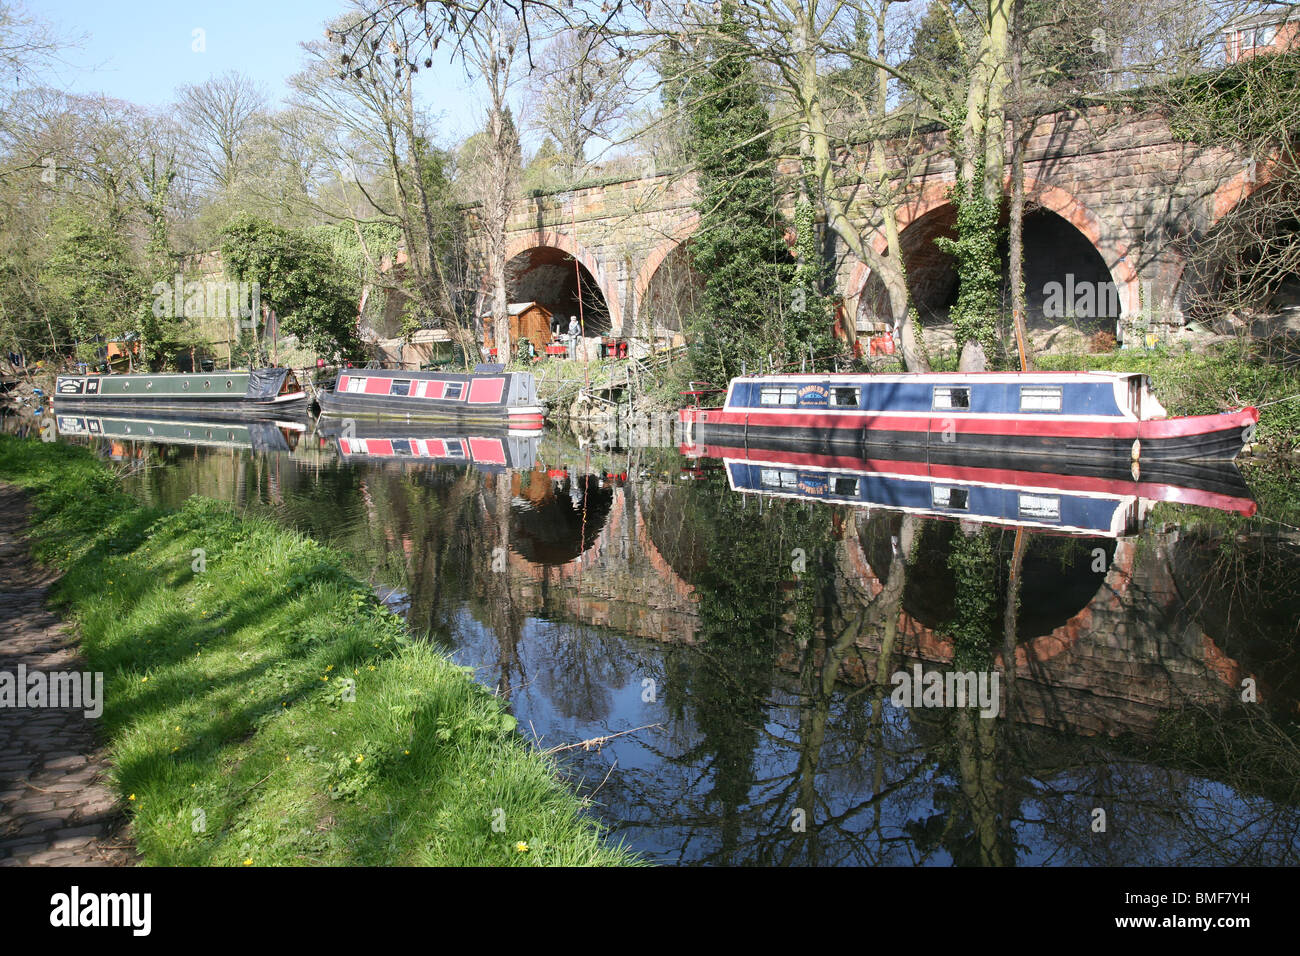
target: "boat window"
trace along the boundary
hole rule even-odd
[[[760,483],[762,487],[781,489],[790,489],[798,486],[798,473],[794,471],[789,471],[777,469],[761,469],[760,474]]]
[[[934,507],[952,510],[969,510],[969,489],[944,486],[932,486],[932,502]]]
[[[1056,496],[1047,496],[1028,494],[1019,494],[1019,512],[1021,517],[1035,520],[1056,522],[1060,520],[1060,498]]]
[[[390,395],[395,395],[406,396],[410,394],[411,380],[406,380],[394,379],[390,386]]]
[[[460,458],[464,457],[464,447],[462,442],[449,441],[446,445],[445,452],[445,457],[452,458]]]
[[[970,409],[970,387],[945,386],[936,386],[933,391],[933,409]]]
[[[857,408],[860,404],[860,389],[857,387],[835,387],[833,390],[833,404],[838,407],[850,407]]]
[[[847,477],[836,477],[834,483],[833,494],[837,496],[852,497],[856,498],[859,494],[859,479]]]
[[[766,406],[793,406],[798,404],[798,391],[796,386],[771,386],[761,388],[760,395],[760,404]]]
[[[364,392],[365,390],[367,379],[355,377],[349,377],[347,388],[347,392]]]
[[[464,382],[450,382],[446,384],[446,389],[443,398],[450,400],[458,400],[462,397],[464,386]]]
[[[1020,411],[1060,411],[1062,406],[1062,390],[1060,386],[1020,386]]]

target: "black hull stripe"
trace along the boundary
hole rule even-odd
[[[702,443],[744,444],[757,442],[768,445],[774,441],[796,441],[802,449],[829,453],[862,452],[864,457],[920,454],[924,457],[938,453],[946,455],[1020,455],[1098,461],[1131,461],[1133,439],[991,435],[960,433],[950,434],[950,442],[929,433],[872,429],[797,430],[775,427],[699,423],[693,426],[696,439]],[[1143,440],[1140,445],[1140,458],[1162,460],[1233,460],[1241,450],[1241,429],[1234,428],[1227,431],[1188,436]]]
[[[277,402],[235,400],[190,400],[164,401],[124,398],[120,400],[116,396],[92,400],[61,397],[55,397],[55,411],[72,410],[85,414],[104,415],[128,415],[145,411],[173,412],[189,415],[271,418],[303,417],[307,411],[308,401],[305,396],[291,401]]]

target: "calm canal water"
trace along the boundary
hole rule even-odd
[[[1295,863],[1300,855],[1300,794],[1294,752],[1278,745],[1277,731],[1296,721],[1300,684],[1296,540],[1244,515],[1249,493],[1229,479],[1197,494],[1158,492],[1217,506],[1151,505],[1125,494],[1138,486],[1100,479],[992,481],[988,472],[917,482],[888,468],[795,459],[776,451],[740,462],[681,453],[676,445],[606,450],[549,431],[540,439],[499,440],[441,433],[348,435],[234,428],[160,432],[103,423],[95,435],[69,434],[130,465],[129,489],[146,500],[170,505],[201,493],[274,518],[348,551],[381,597],[508,701],[524,732],[545,747],[590,743],[559,752],[560,767],[614,834],[655,861],[674,864],[959,865]],[[938,706],[920,690],[952,671],[984,680],[984,707]],[[890,701],[902,679],[931,673],[901,707]],[[1034,526],[1074,525],[1071,535]]]

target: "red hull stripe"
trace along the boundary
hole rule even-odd
[[[1152,439],[1201,435],[1247,426],[1258,421],[1258,412],[1252,407],[1233,413],[1144,421],[1113,419],[1083,421],[1052,419],[1044,416],[1031,419],[1003,418],[972,418],[959,415],[902,416],[841,413],[809,413],[777,414],[760,412],[712,410],[700,413],[696,421],[700,424],[709,424],[809,430],[875,430],[994,435],[1130,439],[1141,438]]]
[[[1245,428],[1258,422],[1259,414],[1255,407],[1248,407],[1236,412],[1211,415],[1182,417],[1141,422],[1141,439],[1153,439],[1183,437],[1229,430],[1233,428]]]
[[[1054,437],[1076,437],[1129,439],[1138,438],[1138,421],[1111,419],[1101,421],[1065,421],[1039,417],[1030,420],[997,418],[970,418],[958,416],[885,416],[838,413],[777,414],[758,412],[724,412],[702,413],[698,423],[809,430],[881,430],[897,432],[972,434]]]

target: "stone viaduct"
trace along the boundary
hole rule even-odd
[[[1127,732],[1146,737],[1154,734],[1161,714],[1189,700],[1216,707],[1230,704],[1243,676],[1254,676],[1202,629],[1172,575],[1172,551],[1179,545],[1177,532],[1150,533],[1145,554],[1138,537],[1116,539],[1106,572],[1094,594],[1057,626],[1020,642],[1015,651],[1016,695],[1010,702],[1006,684],[1000,690],[1013,720],[1082,736],[1112,737]],[[588,548],[563,563],[543,567],[510,550],[508,566],[518,585],[518,597],[531,612],[666,643],[696,644],[701,621],[697,594],[671,521],[655,519],[676,512],[673,488],[642,482],[614,489],[610,509]],[[856,533],[846,533],[836,542],[834,591],[840,601],[832,627],[843,626],[843,609],[867,605],[881,593],[886,573],[874,568]],[[905,605],[898,608],[897,660],[905,667],[919,661],[925,670],[950,668],[955,650],[952,640],[921,620]],[[856,685],[873,679],[882,633],[868,628],[840,667],[841,677]],[[777,666],[796,673],[805,650],[787,630],[780,641]],[[1007,665],[999,653],[994,667],[1004,673]]]
[[[1187,245],[1205,234],[1267,177],[1264,168],[1220,149],[1180,142],[1160,114],[1097,106],[1042,117],[1030,135],[1026,155],[1026,281],[1031,320],[1042,317],[1050,282],[1104,287],[1110,305],[1101,305],[1101,328],[1114,326],[1114,319],[1144,317],[1155,325],[1181,324],[1187,286],[1200,280],[1187,267]],[[531,197],[520,201],[509,227],[507,279],[511,301],[540,301],[562,314],[576,314],[581,304],[590,333],[637,334],[675,329],[674,306],[700,282],[689,268],[689,242],[699,225],[693,176],[650,173],[640,178]],[[952,260],[935,248],[934,238],[953,234],[955,211],[947,196],[955,174],[942,149],[941,131],[890,144],[892,167],[909,169],[898,217],[909,280],[923,320],[942,319],[957,289]],[[837,240],[832,251],[836,287],[861,330],[892,318],[873,286],[870,270]],[[886,246],[865,187],[843,194],[855,219],[874,234],[877,250]],[[846,151],[838,159],[846,167],[865,168],[865,151]]]

